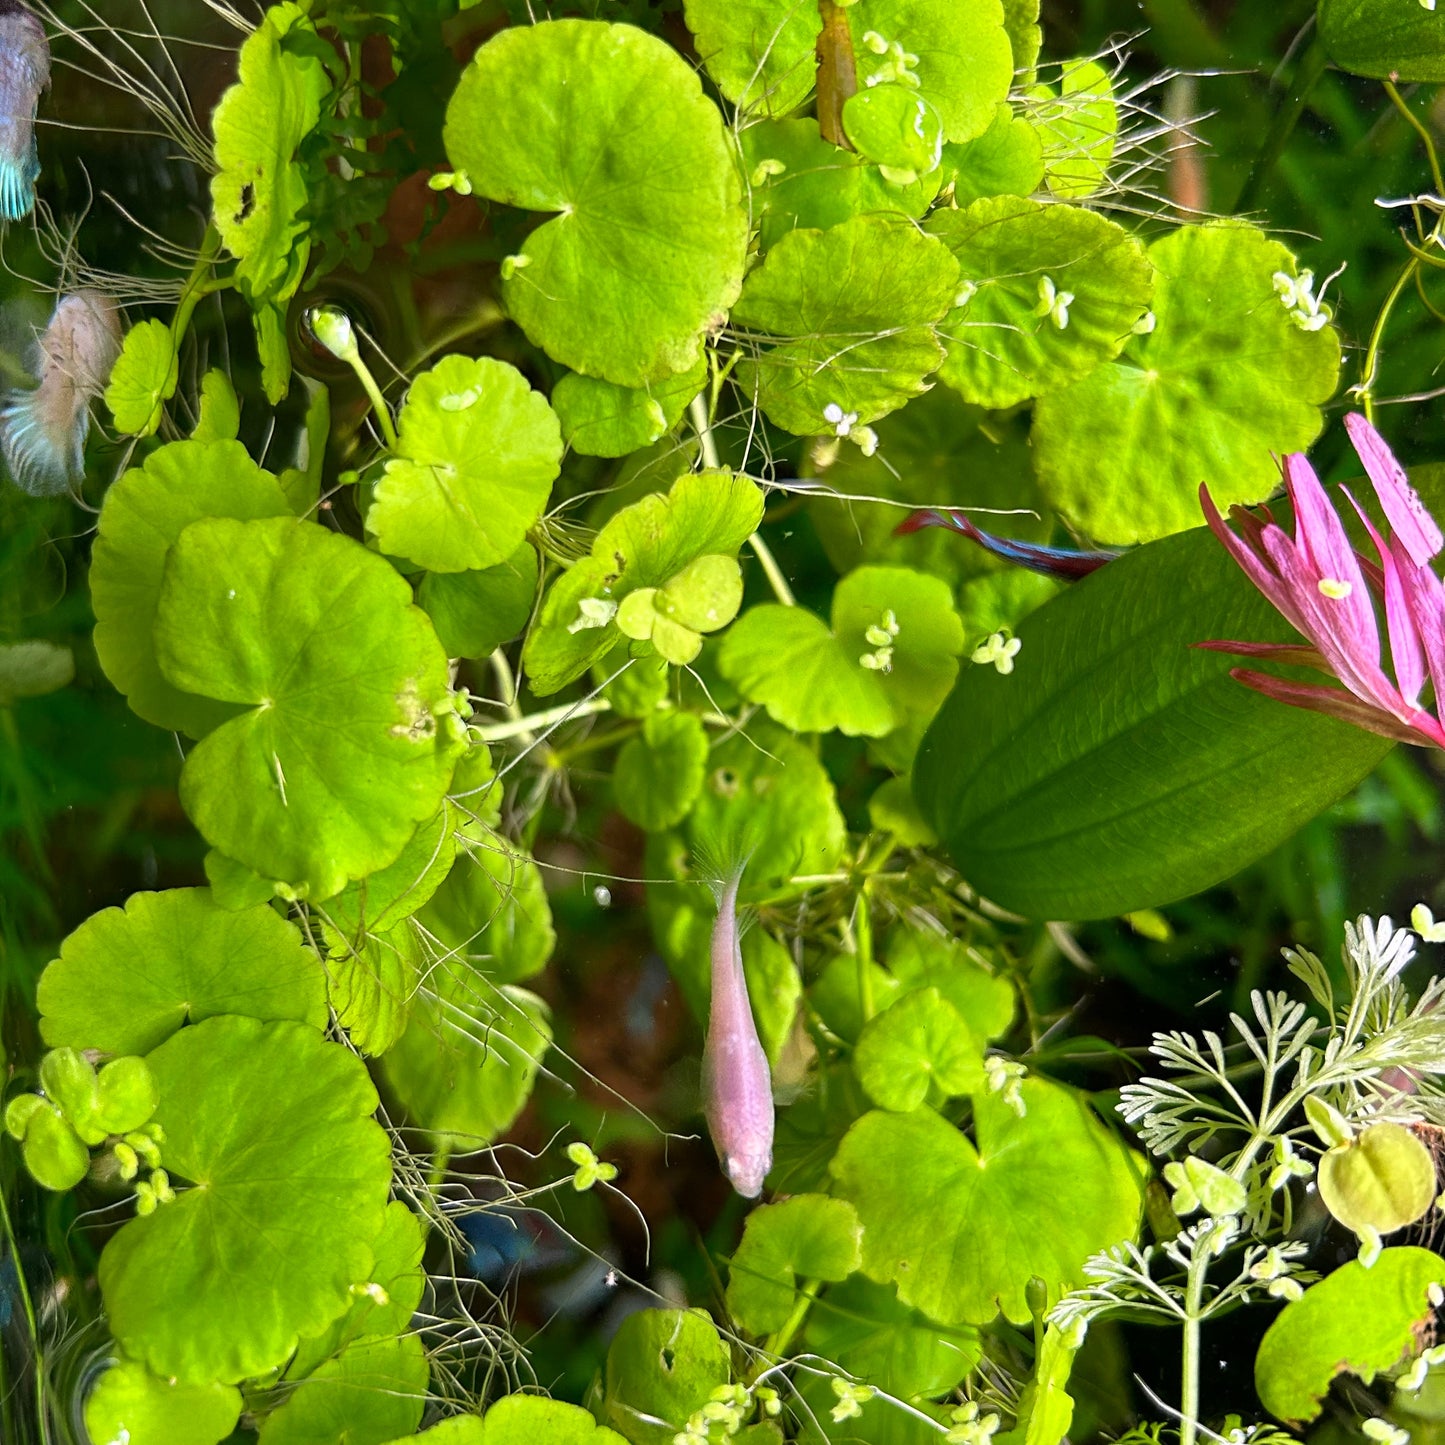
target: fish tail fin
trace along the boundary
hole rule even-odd
[[[38,151],[33,141],[28,151],[16,156],[0,155],[0,219],[7,221],[21,221],[33,211],[36,200],[35,184],[40,172]]]
[[[55,398],[43,387],[14,396],[0,413],[0,452],[16,485],[32,496],[56,495],[73,488],[84,476],[84,448],[89,428],[89,410],[82,404],[57,409]]]

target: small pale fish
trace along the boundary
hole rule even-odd
[[[41,93],[50,86],[51,56],[45,29],[38,17],[17,0],[0,0],[0,218],[11,222],[28,216],[35,205],[35,184],[41,169],[35,135],[35,120]]]
[[[740,864],[719,890],[718,911],[711,942],[711,1005],[703,1059],[704,1106],[710,1134],[726,1175],[740,1195],[751,1198],[760,1194],[772,1161],[774,1113],[770,1067],[756,1027],[743,970],[737,914],[737,895],[744,868]]]
[[[0,413],[0,450],[15,483],[32,496],[59,494],[77,485],[84,475],[84,449],[89,430],[91,403],[102,394],[123,344],[117,303],[99,291],[81,290],[62,297],[35,349],[32,365],[38,384],[35,389],[13,395]]]

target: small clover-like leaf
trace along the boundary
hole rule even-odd
[[[1025,1289],[1032,1276],[1040,1277],[1051,1300],[1080,1280],[1088,1256],[1134,1235],[1140,1206],[1140,1181],[1125,1149],[1068,1090],[1035,1078],[1020,1085],[1027,1111],[1021,1116],[995,1095],[980,1095],[974,1101],[978,1146],[931,1110],[867,1114],[850,1129],[831,1164],[837,1194],[854,1202],[863,1225],[863,1270],[874,1280],[898,1284],[899,1297],[942,1323],[988,1323],[998,1311],[1019,1324],[1032,1317]],[[1060,1213],[1053,1203],[1060,1178],[1068,1179],[1068,1210]],[[1002,1238],[987,1221],[1009,1218],[1009,1233]]]
[[[748,280],[733,314],[733,322],[751,332],[763,349],[740,369],[742,383],[774,423],[796,434],[844,433],[842,418],[864,425],[894,410],[924,389],[924,379],[939,366],[943,355],[934,328],[955,301],[959,268],[947,247],[900,216],[879,214],[855,217],[825,231],[797,230],[779,240]]]
[[[366,523],[385,551],[439,573],[484,569],[504,563],[515,552],[542,513],[559,468],[562,447],[559,423],[547,402],[512,365],[493,359],[450,355],[415,380],[399,418],[399,442],[378,483]]]
[[[708,377],[707,358],[702,357],[689,369],[640,388],[629,388],[574,372],[562,377],[553,389],[551,401],[559,419],[564,440],[575,451],[584,455],[620,458],[657,441],[676,425],[690,401],[699,394]]]
[[[1148,308],[1153,292],[1153,270],[1138,242],[1119,225],[1083,208],[1039,203],[1008,196],[977,201],[966,210],[941,212],[929,225],[960,261],[961,301],[940,327],[950,352],[939,376],[971,403],[1001,409],[1076,380],[1119,353]],[[1056,302],[1061,294],[1071,297],[1063,311]]]
[[[867,1093],[880,1107],[904,1113],[926,1102],[941,1103],[944,1098],[983,1091],[983,1040],[974,1034],[956,1008],[935,988],[924,988],[907,993],[867,1023],[859,1038],[853,1064]]]
[[[114,366],[104,395],[118,432],[139,437],[152,436],[158,428],[164,415],[164,403],[174,395],[179,376],[179,365],[174,338],[170,329],[164,322],[152,319],[139,323],[127,332],[121,353]]]
[[[232,858],[323,899],[394,860],[423,820],[436,814],[464,742],[456,723],[444,652],[406,584],[385,561],[350,539],[308,522],[284,519],[243,522],[210,518],[188,527],[169,553],[157,616],[157,647],[162,670],[173,686],[245,708],[191,750],[182,773],[181,799],[206,840]]]
[[[21,1148],[25,1166],[34,1179],[49,1191],[62,1192],[73,1188],[86,1176],[90,1162],[89,1151],[59,1109],[42,1101],[39,1108],[33,1110],[25,1121]]]
[[[854,1209],[849,1203],[815,1194],[798,1194],[779,1203],[760,1206],[748,1214],[742,1239],[730,1263],[726,1302],[733,1321],[752,1334],[762,1335],[781,1328],[794,1308],[797,1281],[804,1279],[841,1281],[859,1267],[861,1227]]]
[[[1155,242],[1147,252],[1157,274],[1153,331],[1132,338],[1117,359],[1099,366],[1081,381],[1043,396],[1036,407],[1032,439],[1040,483],[1048,500],[1093,538],[1128,543],[1194,527],[1199,522],[1198,485],[1205,480],[1219,508],[1261,500],[1279,483],[1273,456],[1307,447],[1322,426],[1320,408],[1336,388],[1340,345],[1332,328],[1305,330],[1274,290],[1274,273],[1292,274],[1295,262],[1283,246],[1250,226],[1224,221],[1180,229]]]
[[[120,1055],[147,1054],[184,1025],[219,1014],[242,1014],[265,1020],[290,1019],[325,1025],[325,979],[313,953],[304,946],[296,928],[266,905],[233,912],[220,909],[202,888],[131,894],[123,909],[111,907],[92,915],[62,942],[58,957],[42,974],[37,993],[42,1036],[51,1047],[66,1046]]]
[[[171,546],[189,524],[203,517],[259,518],[291,515],[291,508],[275,476],[261,469],[237,441],[185,441],[163,446],[109,488],[101,510],[89,581],[96,619],[95,646],[103,670],[139,716],[157,726],[201,737],[237,710],[227,703],[182,692],[163,676],[156,661],[154,631],[165,561]]]
[[[576,1167],[571,1183],[575,1192],[585,1192],[598,1183],[608,1183],[615,1179],[618,1173],[616,1166],[599,1160],[593,1150],[584,1143],[577,1141],[568,1146],[566,1152],[569,1159]]]
[[[942,702],[957,674],[957,657],[965,640],[946,583],[903,568],[859,568],[841,582],[834,593],[832,629],[808,611],[767,603],[751,609],[725,636],[718,668],[748,699],[762,703],[775,720],[798,732],[841,730],[849,735],[882,736],[902,724],[911,713],[928,715]]]
[[[273,300],[290,296],[300,283],[309,246],[306,241],[307,224],[302,214],[308,198],[306,179],[295,155],[303,139],[317,126],[329,81],[317,56],[281,46],[287,34],[314,29],[297,4],[285,3],[272,6],[241,47],[238,80],[222,97],[213,119],[217,172],[211,184],[215,223],[225,247],[238,258],[237,281],[249,298]]]
[[[704,330],[737,299],[749,230],[740,183],[719,110],[703,93],[698,75],[667,42],[631,26],[567,19],[502,29],[477,51],[449,104],[444,138],[453,166],[464,169],[477,195],[553,216],[528,236],[502,288],[508,311],[536,345],[575,370],[633,388],[690,369],[699,357]]]
[[[615,621],[620,603],[634,590],[664,587],[704,556],[731,560],[761,521],[764,496],[752,481],[723,472],[709,471],[682,475],[667,494],[653,493],[616,513],[597,534],[590,552],[553,584],[524,646],[523,661],[534,691],[544,696],[573,680],[615,647],[622,635]],[[711,629],[731,620],[719,609],[716,572],[705,591],[714,599],[700,619]],[[687,601],[693,591],[684,580],[681,601]],[[706,585],[709,576],[705,569],[698,577]]]
[[[646,719],[641,736],[630,739],[618,753],[612,784],[620,811],[634,822],[651,832],[675,826],[690,810],[704,783],[709,745],[703,723],[692,713],[674,711],[654,714]]]
[[[162,1376],[193,1384],[237,1381],[283,1363],[299,1336],[320,1331],[346,1307],[352,1284],[365,1279],[372,1266],[371,1243],[382,1230],[391,1171],[386,1135],[372,1117],[377,1097],[360,1059],[307,1025],[263,1022],[231,1015],[213,1018],[179,1032],[148,1057],[161,1094],[155,1121],[164,1129],[166,1170],[177,1183],[176,1198],[124,1226],[108,1243],[100,1261],[100,1286],[111,1328],[126,1351]]]
[[[232,1434],[242,1410],[241,1394],[234,1386],[208,1383],[184,1384],[151,1374],[144,1366],[128,1359],[110,1365],[94,1384],[84,1403],[84,1424],[92,1441],[128,1441],[138,1445],[217,1445]]]

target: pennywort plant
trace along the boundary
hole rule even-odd
[[[1436,1105],[1442,985],[1404,993],[1408,941],[1382,921],[1349,933],[1342,976],[1294,949],[1302,996],[1261,991],[1230,1036],[1163,1034],[1116,1118],[1058,1033],[1070,1003],[1046,978],[1061,957],[1090,966],[1066,920],[1144,919],[1259,860],[1367,776],[1416,724],[1439,630],[1403,628],[1399,585],[1429,596],[1439,538],[1376,431],[1350,423],[1396,539],[1362,565],[1303,458],[1341,381],[1341,300],[1265,225],[1168,203],[1155,185],[1189,122],[1166,119],[1122,53],[1045,55],[1037,5],[991,0],[685,0],[682,6],[308,0],[190,7],[202,44],[232,57],[213,107],[195,103],[150,11],[0,2],[1,60],[45,31],[56,72],[116,93],[165,139],[167,175],[204,214],[155,198],[126,266],[94,253],[70,175],[50,160],[38,71],[8,96],[0,208],[28,213],[30,115],[41,106],[39,200],[4,252],[48,299],[0,427],[20,552],[63,552],[74,584],[63,608],[33,604],[34,558],[0,588],[0,740],[14,769],[21,853],[5,855],[33,989],[6,1001],[30,1030],[7,1087],[0,1220],[30,1343],[24,1394],[0,1388],[0,1433],[148,1445],[568,1441],[589,1445],[862,1440],[1051,1445],[1097,1427],[1073,1373],[1114,1315],[1182,1328],[1178,1436],[1243,1430],[1201,1394],[1200,1326],[1245,1303],[1285,1304],[1260,1353],[1260,1400],[1281,1421],[1308,1421],[1335,1365],[1420,1385],[1438,1360],[1414,1335],[1445,1274],[1435,1254],[1382,1241],[1434,1207],[1434,1170],[1419,1136]],[[61,916],[21,869],[71,803],[30,754],[82,704],[90,748],[135,737],[184,838],[133,887]],[[45,1215],[92,1368],[71,1403],[14,1220]],[[1214,641],[1282,666],[1321,661],[1351,690],[1299,708],[1298,683],[1240,686]],[[1274,493],[1287,454],[1298,552],[1267,577],[1250,544],[1278,533],[1247,510]],[[630,1092],[609,1081],[658,1035],[706,1081]],[[1361,1247],[1328,1276],[1303,1228],[1317,1198]],[[688,1250],[655,1202],[685,1169],[704,1247]],[[1369,595],[1380,583],[1396,678],[1382,682]],[[648,986],[613,987],[608,941],[621,938]],[[545,1330],[516,1302],[561,1258],[577,1274],[535,1286]],[[1374,363],[1394,294],[1381,312],[1358,391],[1368,414]],[[1326,0],[1319,32],[1347,66],[1339,10]],[[722,1160],[685,1152],[704,1117]]]

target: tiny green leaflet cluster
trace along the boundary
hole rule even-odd
[[[1041,64],[1038,7],[1023,0],[684,0],[694,55],[638,25],[568,17],[478,28],[465,66],[453,45],[468,6],[285,2],[248,30],[211,125],[210,224],[174,307],[132,324],[105,396],[115,430],[135,444],[100,506],[89,579],[98,665],[138,718],[178,738],[181,806],[206,846],[205,886],[139,893],[76,927],[41,977],[38,1088],[11,1096],[5,1124],[39,1185],[136,1198],[100,1255],[99,1288],[115,1351],[83,1407],[91,1437],[140,1445],[217,1445],[242,1423],[261,1443],[663,1445],[867,1438],[985,1445],[1002,1424],[979,1363],[1032,1324],[1038,1357],[1006,1410],[1026,1445],[1056,1445],[1070,1427],[1069,1369],[1083,1337],[1053,1310],[1090,1286],[1085,1261],[1137,1237],[1146,1166],[1075,1089],[1007,1052],[1025,1037],[996,906],[1036,919],[1114,915],[1178,898],[1260,855],[1366,773],[1382,742],[1243,691],[1192,640],[1267,634],[1264,606],[1196,525],[1201,481],[1222,505],[1262,501],[1276,482],[1270,455],[1309,445],[1339,376],[1339,339],[1287,302],[1297,263],[1283,243],[1240,221],[1142,229],[1130,221],[1123,107],[1109,69],[1086,56]],[[519,1393],[420,1426],[443,1385],[428,1356],[424,1253],[447,1223],[427,1171],[502,1139],[557,1056],[545,970],[557,944],[540,836],[546,811],[588,780],[637,829],[656,946],[697,1022],[708,1018],[712,863],[744,864],[742,964],[763,1049],[788,1088],[769,1186],[726,1263],[727,1334],[701,1309],[641,1310],[622,1322],[584,1409]],[[341,264],[365,273],[407,187],[425,199],[421,238],[450,224],[467,237],[487,322],[419,349],[398,386],[359,319],[308,292]],[[1425,1214],[1427,1185],[1412,1134],[1385,1123],[1333,1140],[1319,1167],[1321,1196],[1365,1240]],[[1011,540],[1146,544],[1065,595],[944,533],[899,538],[894,525],[922,505],[987,512]],[[186,367],[200,300],[233,292],[250,319],[268,425],[289,434],[291,466],[273,466],[228,375]],[[1180,1215],[1238,1216],[1240,1183],[1191,1151],[1166,1173]],[[0,702],[67,685],[74,659],[25,645],[0,651]],[[305,344],[334,358],[361,398],[332,417],[327,388],[291,375]],[[577,1193],[624,1186],[616,1166],[574,1140],[557,1175]],[[1401,1333],[1391,1313],[1351,1365],[1366,1374]],[[359,58],[368,36],[390,50],[391,82],[376,87]],[[795,1356],[829,1362],[786,1383],[773,1373]]]

